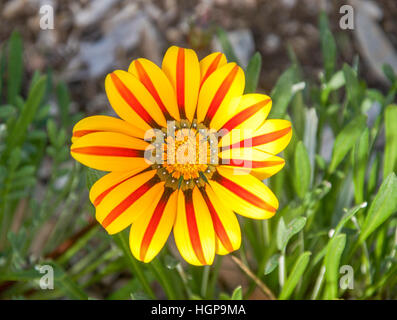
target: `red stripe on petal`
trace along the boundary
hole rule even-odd
[[[157,125],[155,121],[146,110],[133,94],[125,85],[119,78],[115,73],[111,73],[110,75],[113,82],[115,86],[119,93],[129,106],[147,123],[152,127],[157,127]]]
[[[140,258],[143,262],[150,244],[156,231],[161,219],[168,200],[173,191],[171,188],[167,188],[164,192],[155,209],[147,227],[142,240],[140,252]]]
[[[179,48],[178,51],[176,67],[176,89],[178,108],[180,112],[181,117],[184,118],[186,117],[185,108],[185,53],[183,48]]]
[[[248,119],[268,104],[268,103],[272,100],[268,99],[259,102],[243,110],[230,119],[223,127],[222,129],[224,129],[230,131],[237,127],[239,125],[243,122]]]
[[[138,73],[138,76],[140,80],[151,94],[157,103],[166,118],[166,120],[171,120],[172,118],[161,99],[153,83],[144,68],[141,63],[137,60],[135,63],[136,69]]]
[[[161,180],[156,176],[155,176],[138,188],[126,198],[118,205],[114,208],[112,210],[105,218],[102,222],[102,227],[106,228],[136,201],[152,187]]]
[[[190,189],[184,193],[185,197],[185,207],[187,223],[190,239],[193,249],[199,261],[204,265],[206,262],[204,256],[198,229],[195,212],[193,204],[192,194],[192,190]]]
[[[75,153],[76,153],[92,155],[99,156],[105,156],[128,157],[143,157],[144,155],[144,150],[140,150],[120,147],[104,146],[91,146],[87,147],[84,147],[74,148],[70,150]]]
[[[287,134],[291,131],[291,127],[287,127],[287,128],[257,136],[254,137],[249,139],[246,139],[223,148],[225,150],[235,148],[240,148],[244,147],[245,144],[247,144],[251,147],[253,147],[273,142],[278,139],[281,138]]]
[[[272,206],[254,194],[242,187],[236,183],[222,176],[217,172],[215,172],[212,177],[212,179],[216,181],[223,186],[244,200],[258,207],[273,213],[276,212],[277,209]]]
[[[222,164],[225,165],[236,166],[234,167],[254,168],[252,169],[259,168],[270,167],[283,164],[285,162],[283,161],[258,161],[252,160],[232,159],[222,159]]]
[[[201,194],[202,194],[205,201],[210,212],[214,227],[215,232],[217,235],[222,244],[229,252],[233,251],[233,246],[221,221],[214,207],[207,194],[203,188],[200,188]]]
[[[98,132],[103,132],[100,130],[77,130],[73,132],[73,137],[81,137],[88,134]]]
[[[216,57],[212,62],[208,68],[201,82],[200,86],[204,83],[207,78],[216,70],[220,62],[222,55],[222,53],[219,53]]]
[[[226,77],[218,89],[213,98],[209,107],[206,115],[204,120],[204,124],[208,126],[213,117],[217,111],[227,93],[231,86],[237,74],[238,70],[238,66],[236,64]]]
[[[96,207],[101,203],[105,196],[109,193],[115,188],[122,183],[126,181],[132,177],[133,176],[130,176],[125,179],[117,183],[104,191],[95,198],[93,202],[93,205]]]

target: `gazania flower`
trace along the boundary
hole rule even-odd
[[[284,160],[276,155],[286,147],[292,137],[291,124],[285,120],[267,119],[271,106],[271,98],[262,94],[244,94],[245,79],[243,70],[234,63],[228,63],[223,53],[213,53],[199,61],[194,51],[173,46],[165,54],[161,68],[144,58],[132,61],[128,71],[117,70],[106,76],[105,87],[111,105],[121,119],[107,116],[94,116],[85,118],[76,124],[73,131],[71,154],[75,159],[85,165],[95,169],[109,172],[95,183],[90,190],[90,199],[96,209],[96,218],[111,235],[130,227],[130,247],[133,255],[141,261],[149,262],[160,252],[172,230],[178,250],[186,261],[194,265],[207,265],[213,262],[215,254],[226,254],[238,249],[241,242],[241,233],[236,214],[253,219],[266,219],[272,217],[278,208],[278,200],[269,188],[261,181],[279,171],[284,165]],[[204,137],[203,132],[210,132],[208,142],[196,143]],[[169,135],[170,129],[174,129],[174,135]]]

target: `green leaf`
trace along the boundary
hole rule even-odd
[[[370,207],[367,215],[361,230],[360,236],[358,242],[360,245],[366,239],[397,210],[397,178],[395,173],[390,173],[387,177],[383,182]]]
[[[216,29],[216,33],[222,47],[222,49],[226,56],[228,62],[236,62],[238,65],[238,59],[228,38],[227,32],[223,29],[219,27]]]
[[[311,252],[307,251],[303,253],[302,253],[296,261],[293,267],[291,272],[286,281],[279,296],[279,299],[282,300],[288,299],[290,297],[302,276],[309,262],[310,258]]]
[[[241,300],[243,299],[242,288],[243,287],[239,286],[233,291],[232,297],[231,295],[231,300]]]
[[[260,52],[256,52],[252,57],[250,60],[246,69],[246,76],[245,93],[255,93],[258,85],[262,62],[262,58]]]
[[[382,67],[383,71],[385,75],[392,84],[394,84],[396,82],[397,78],[393,69],[390,64],[384,64]]]
[[[385,146],[384,163],[383,174],[384,180],[391,172],[395,172],[397,169],[397,110],[397,105],[389,105],[385,111]]]
[[[150,285],[150,284],[143,271],[139,261],[134,258],[130,250],[128,238],[124,232],[119,232],[118,234],[111,236],[123,254],[125,260],[128,264],[131,269],[132,274],[137,277],[146,293],[153,299],[156,299],[156,297]]]
[[[361,104],[362,96],[362,92],[357,76],[356,72],[348,65],[344,63],[343,69],[344,75],[346,82],[346,87],[347,99],[353,107],[357,110]]]
[[[23,49],[22,40],[20,34],[16,32],[13,32],[9,40],[8,45],[8,68],[7,72],[8,74],[7,89],[7,94],[8,102],[13,105],[16,105],[16,97],[20,92],[22,83],[23,65],[23,56],[22,58]]]
[[[282,216],[279,221],[277,232],[277,246],[280,251],[286,250],[285,249],[290,239],[296,234],[303,229],[306,223],[306,218],[304,217],[300,217],[296,218],[289,223],[287,227]]]
[[[361,135],[366,126],[366,118],[363,114],[354,119],[349,123],[343,129],[336,137],[333,149],[332,157],[329,169],[330,174],[334,172],[334,171],[344,158],[349,151],[351,150],[358,139]]]
[[[308,153],[304,145],[301,140],[297,145],[295,150],[294,163],[294,178],[293,180],[296,192],[302,200],[309,189],[311,177],[311,170],[310,161]]]
[[[92,185],[99,179],[107,173],[102,171],[101,171],[86,167],[86,184],[88,189],[91,189]]]
[[[271,95],[273,103],[270,118],[279,118],[283,117],[287,110],[287,108],[293,97],[294,96],[293,85],[298,82],[296,66],[291,66],[281,75],[272,91]]]
[[[16,114],[16,110],[14,106],[8,105],[1,105],[0,108],[0,120],[7,119],[10,117],[15,115]]]
[[[369,131],[367,127],[359,139],[357,143],[353,149],[353,172],[354,194],[356,203],[362,203],[364,200],[364,185],[369,153]]]
[[[12,131],[9,136],[9,143],[8,145],[13,147],[17,145],[21,144],[30,124],[33,120],[39,107],[41,102],[44,95],[46,84],[46,77],[42,76],[34,85],[29,92],[27,100],[23,107],[23,108],[19,117],[12,129]]]
[[[339,235],[332,237],[328,245],[326,254],[324,262],[326,269],[325,275],[326,279],[325,298],[328,299],[334,299],[338,297],[338,289],[339,267],[340,261],[346,242],[346,234],[339,234]]]
[[[264,274],[267,275],[274,271],[274,269],[278,266],[278,262],[279,260],[280,254],[277,253],[277,254],[272,255],[267,262],[265,268]]]
[[[65,83],[61,82],[57,85],[56,89],[56,93],[60,112],[62,124],[65,126],[68,124],[68,119],[70,100],[70,95]]]
[[[325,12],[321,12],[319,19],[319,24],[320,36],[322,52],[324,69],[325,69],[325,76],[328,81],[334,72],[335,67],[336,63],[336,56],[337,50],[335,40],[330,30],[327,16]]]

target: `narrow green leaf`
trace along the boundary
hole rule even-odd
[[[397,78],[395,73],[393,69],[390,64],[384,64],[382,67],[384,73],[390,82],[393,84],[396,82]]]
[[[325,76],[328,81],[334,72],[336,61],[336,54],[337,52],[335,40],[330,30],[327,16],[325,12],[321,12],[319,20],[319,24],[320,36],[322,51],[323,61],[325,72]]]
[[[296,192],[302,200],[309,189],[311,177],[311,168],[310,161],[308,153],[304,145],[301,140],[297,145],[295,150],[294,163],[294,178],[293,180]]]
[[[113,239],[122,252],[125,259],[131,269],[132,274],[137,277],[146,293],[153,299],[157,299],[141,267],[140,262],[135,259],[130,251],[128,238],[124,232],[120,232],[117,234],[112,236]]]
[[[348,65],[344,63],[343,69],[344,75],[346,82],[346,87],[347,99],[353,107],[357,110],[361,104],[362,96],[362,92],[356,72]]]
[[[272,91],[271,95],[273,102],[271,113],[271,118],[279,118],[283,117],[287,110],[287,108],[292,99],[294,95],[293,87],[298,81],[296,66],[291,66],[281,75]]]
[[[294,219],[286,226],[283,218],[281,217],[279,221],[277,232],[277,246],[280,251],[283,251],[287,245],[290,239],[296,234],[303,229],[306,223],[306,218],[304,217],[299,217]]]
[[[265,267],[264,274],[267,275],[274,271],[274,269],[278,266],[278,262],[279,260],[280,254],[275,254],[271,256],[267,262]]]
[[[9,138],[9,146],[14,146],[22,143],[24,137],[27,131],[30,124],[33,120],[39,107],[43,97],[45,91],[46,81],[46,77],[42,76],[34,85],[29,92],[27,100],[23,107],[20,115],[18,119],[14,125],[11,133],[8,138]]]
[[[233,291],[232,297],[231,295],[231,300],[241,300],[243,299],[242,288],[243,287],[239,286]]]
[[[384,180],[371,205],[361,230],[360,236],[358,242],[360,245],[366,239],[397,210],[397,178],[395,173],[390,173],[385,180]]]
[[[228,38],[227,32],[223,29],[219,27],[218,27],[216,31],[216,33],[222,47],[222,49],[226,56],[228,62],[236,62],[238,65],[238,59]]]
[[[7,85],[7,96],[9,104],[15,105],[17,96],[20,92],[21,87],[22,83],[23,63],[23,59],[22,55],[23,51],[22,44],[22,40],[20,34],[16,32],[13,32],[9,40],[8,45],[8,67],[7,74],[8,72]]]
[[[356,144],[353,148],[353,172],[354,194],[356,203],[362,203],[364,200],[364,185],[369,153],[369,131],[367,127]]]
[[[307,251],[303,253],[302,253],[296,261],[291,271],[291,272],[286,281],[279,296],[280,301],[281,300],[285,300],[289,298],[290,297],[302,276],[309,262],[310,258],[311,252]]]
[[[88,189],[91,189],[92,185],[103,176],[107,173],[102,171],[101,171],[86,167],[86,184]]]
[[[70,99],[69,91],[68,90],[65,83],[61,82],[57,85],[56,90],[56,92],[58,103],[61,119],[63,126],[67,125],[69,111]]]
[[[262,62],[262,58],[260,52],[256,52],[252,57],[250,60],[246,69],[246,76],[245,93],[255,93],[258,85]]]
[[[391,172],[395,172],[397,169],[397,110],[397,105],[389,105],[385,111],[385,146],[384,163],[383,174],[384,180]]]
[[[361,135],[366,126],[366,116],[360,115],[354,119],[349,123],[346,126],[336,137],[333,149],[332,157],[329,169],[330,174],[334,171],[344,158],[346,155],[352,148],[358,139]]]
[[[334,299],[338,297],[338,289],[339,267],[340,261],[346,242],[346,234],[339,234],[339,235],[332,237],[328,245],[327,250],[325,257],[324,264],[326,268],[325,276],[326,280],[325,297],[327,299]]]

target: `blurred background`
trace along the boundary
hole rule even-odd
[[[219,42],[214,35],[216,27],[221,26],[226,30],[240,63],[245,67],[253,53],[258,50],[263,56],[262,70],[259,87],[268,93],[280,75],[290,63],[289,49],[295,53],[306,74],[316,77],[321,70],[322,64],[318,25],[318,14],[323,9],[328,15],[340,52],[339,60],[351,62],[358,53],[362,62],[361,71],[371,86],[381,87],[385,78],[379,69],[386,56],[389,64],[397,68],[397,56],[391,51],[393,46],[397,48],[397,2],[392,0],[362,1],[315,0],[204,0],[200,1],[170,0],[157,1],[85,0],[60,1],[56,0],[2,0],[0,6],[1,17],[0,26],[0,42],[6,40],[14,29],[21,33],[24,43],[24,57],[27,64],[27,72],[38,70],[44,72],[49,68],[54,69],[54,76],[66,82],[72,92],[73,108],[92,114],[108,107],[103,85],[105,74],[116,68],[126,69],[133,58],[145,57],[160,64],[165,50],[172,44],[194,48],[201,58],[210,52],[221,49]],[[355,30],[342,30],[338,25],[342,16],[339,12],[340,6],[350,2],[356,9]],[[54,8],[54,30],[40,30],[39,8],[47,3]],[[385,36],[379,40],[378,32]]]

